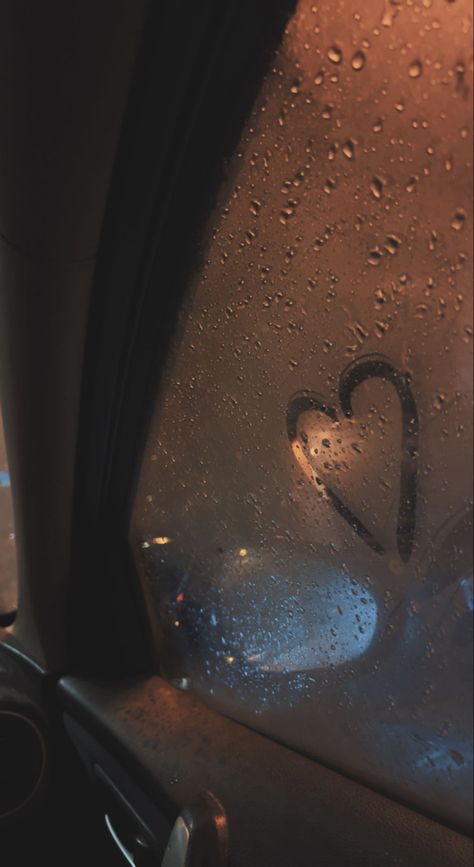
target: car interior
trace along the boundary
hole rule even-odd
[[[0,863],[6,867],[40,864],[157,867],[462,867],[472,865],[472,502],[472,6],[468,0],[240,0],[164,3],[151,0],[4,1],[0,42]]]

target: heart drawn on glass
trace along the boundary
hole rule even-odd
[[[396,369],[390,361],[381,356],[369,355],[356,360],[341,374],[339,386],[339,402],[343,417],[350,419],[354,418],[352,402],[354,392],[361,383],[373,379],[381,379],[391,384],[398,395],[401,412],[400,488],[396,532],[397,547],[401,560],[406,563],[411,557],[414,541],[416,521],[417,475],[419,429],[417,408],[410,386],[410,375]],[[308,479],[316,488],[320,496],[327,500],[330,504],[372,550],[379,554],[385,554],[385,548],[355,513],[328,484],[321,479],[307,455],[298,434],[298,423],[303,413],[314,412],[325,415],[334,423],[339,421],[338,410],[317,394],[309,391],[302,391],[293,396],[288,405],[286,419],[288,436],[294,456]]]

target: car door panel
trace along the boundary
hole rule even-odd
[[[472,852],[470,839],[406,808],[214,712],[192,696],[184,694],[156,676],[134,683],[100,683],[65,677],[58,686],[65,713],[79,722],[142,785],[154,802],[172,820],[203,792],[209,792],[220,802],[227,818],[229,842],[228,865],[269,867],[321,865],[325,867],[401,865],[405,867],[470,865]]]

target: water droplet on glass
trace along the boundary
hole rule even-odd
[[[376,199],[380,199],[383,194],[383,181],[378,177],[374,177],[370,183],[369,188],[371,193]]]
[[[451,749],[450,751],[449,749],[449,754],[458,766],[462,766],[463,765],[465,760],[464,759],[463,755],[457,751],[453,749]]]
[[[317,87],[318,86],[322,85],[324,80],[324,71],[320,70],[316,75],[314,79],[314,83]]]
[[[332,118],[333,110],[333,106],[329,104],[324,107],[324,108],[321,115],[323,119],[328,120]]]
[[[297,207],[298,201],[294,199],[289,199],[286,206],[280,210],[280,216],[279,220],[282,225],[286,225],[288,219],[294,215],[296,207]]]
[[[391,235],[386,238],[384,245],[385,250],[391,255],[395,255],[398,251],[401,244],[401,239],[394,235]]]
[[[374,331],[376,338],[382,339],[388,329],[387,323],[380,321],[376,321],[374,324]]]
[[[383,131],[383,121],[380,117],[374,121],[374,122],[372,126],[372,131],[375,133],[379,133]]]
[[[428,248],[431,253],[435,250],[438,239],[438,235],[436,231],[435,230],[431,230],[428,241]]]
[[[258,199],[253,199],[250,205],[250,209],[251,213],[257,216],[260,210],[262,204],[260,200]]]
[[[364,52],[358,50],[352,57],[351,65],[354,70],[358,71],[362,70],[365,64],[366,58]]]
[[[331,178],[327,178],[323,187],[324,192],[329,195],[336,186],[336,181],[334,178],[330,177]]]
[[[304,170],[300,170],[296,172],[294,177],[292,181],[292,185],[297,188],[300,187],[303,181],[304,177]]]
[[[355,142],[349,138],[342,147],[342,153],[349,159],[353,159],[355,155]]]
[[[375,248],[370,251],[368,258],[368,263],[373,266],[378,266],[381,262],[383,254],[379,248]]]
[[[420,60],[414,60],[410,65],[408,71],[409,77],[415,79],[421,77],[423,72],[423,66]]]
[[[458,209],[453,216],[450,224],[452,228],[456,231],[460,231],[464,226],[466,218],[466,215],[463,209]]]
[[[332,63],[339,64],[342,62],[343,57],[343,53],[341,49],[337,46],[333,44],[328,50],[327,56]]]
[[[382,16],[381,23],[383,27],[392,27],[393,20],[399,10],[389,8],[391,6],[387,6],[384,10]]]

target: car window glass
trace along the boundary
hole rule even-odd
[[[203,236],[200,266],[189,288],[157,399],[134,504],[132,541],[154,631],[161,671],[179,687],[192,690],[221,711],[327,763],[450,821],[469,825],[471,813],[472,728],[470,690],[472,671],[472,317],[470,284],[472,272],[471,13],[468,2],[312,2],[300,0],[266,77]]]
[[[16,552],[10,479],[1,412],[0,410],[0,616],[8,614],[17,608],[17,589]]]

